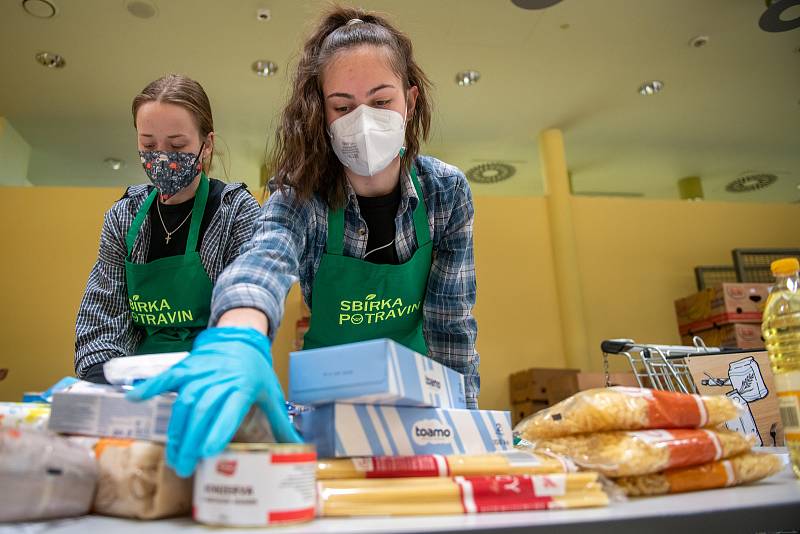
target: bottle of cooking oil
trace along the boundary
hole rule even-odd
[[[785,439],[788,446],[795,475],[800,479],[800,273],[800,262],[795,258],[777,260],[771,264],[771,269],[776,278],[776,283],[771,290],[764,310],[762,332],[771,361],[779,402],[780,415],[783,423]]]

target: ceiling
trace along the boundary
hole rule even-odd
[[[756,22],[765,8],[765,0],[566,0],[546,10],[528,11],[515,7],[510,0],[362,0],[359,5],[388,13],[412,37],[418,59],[435,84],[435,131],[425,150],[466,170],[485,161],[510,162],[517,172],[502,183],[473,185],[474,195],[543,195],[536,139],[539,132],[550,127],[562,128],[575,194],[619,194],[678,199],[677,181],[684,176],[701,176],[707,200],[794,202],[800,200],[800,30],[778,33],[763,33]],[[59,8],[56,17],[44,21],[26,14],[18,0],[0,2],[0,111],[32,148],[27,180],[36,185],[111,186],[142,182],[145,178],[136,161],[136,143],[129,110],[132,97],[150,81],[168,72],[182,72],[200,81],[211,98],[217,134],[226,153],[217,177],[246,181],[257,189],[265,147],[273,131],[275,115],[286,98],[288,73],[305,33],[325,3],[307,0],[150,0],[159,14],[150,20],[137,19],[126,10],[126,0],[50,0]],[[724,191],[727,183],[749,172],[777,174],[776,183],[760,192],[734,194]],[[45,69],[33,59],[40,51],[58,52],[66,58],[65,69]],[[255,76],[249,66],[257,59],[269,59],[280,65],[278,75],[266,79]],[[482,79],[472,87],[459,87],[454,81],[456,71],[479,70]],[[661,93],[646,98],[637,93],[641,82],[659,79],[666,85]],[[113,156],[127,162],[120,171],[112,171],[102,161]],[[693,49],[688,42],[697,35],[709,35],[708,46]],[[261,23],[256,17],[257,8],[270,8],[272,19]],[[800,16],[800,6],[784,16]]]

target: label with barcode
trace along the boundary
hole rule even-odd
[[[800,393],[792,392],[779,392],[779,410],[785,433],[800,433]]]
[[[775,374],[774,379],[778,397],[779,409],[781,419],[783,424],[786,441],[796,443],[800,442],[800,370]]]

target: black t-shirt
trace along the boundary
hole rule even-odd
[[[395,220],[401,199],[400,184],[398,184],[394,191],[386,195],[375,197],[367,197],[357,196],[361,215],[368,227],[368,241],[364,260],[376,264],[400,264],[396,250],[395,237],[396,231]]]
[[[181,203],[172,205],[160,203],[158,197],[152,204],[149,211],[151,229],[150,244],[147,257],[147,262],[167,257],[185,254],[187,240],[191,223],[191,218],[190,214],[194,203],[194,197]],[[225,186],[224,182],[214,179],[209,179],[209,194],[201,224],[199,237],[195,251],[199,251],[202,239],[213,217],[219,208],[223,191]],[[170,236],[169,242],[166,241],[167,233],[164,227],[173,232]],[[179,225],[179,229],[175,230]]]

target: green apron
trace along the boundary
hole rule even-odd
[[[134,354],[147,354],[190,350],[195,337],[207,326],[210,315],[210,306],[213,284],[203,266],[199,254],[196,250],[202,221],[208,196],[209,184],[207,177],[203,173],[194,200],[188,238],[184,255],[161,258],[145,264],[132,263],[131,254],[137,236],[152,204],[157,199],[157,189],[153,190],[139,210],[126,236],[127,255],[126,262],[126,278],[130,310],[135,325],[143,331],[144,337]]]
[[[407,262],[397,265],[372,263],[344,255],[344,210],[328,211],[328,234],[326,247],[312,287],[312,305],[310,327],[304,338],[304,349],[308,349],[381,338],[389,338],[419,353],[427,355],[427,348],[423,333],[423,306],[432,259],[432,244],[423,194],[414,167],[411,176],[419,201],[413,214],[414,227],[419,248]]]

